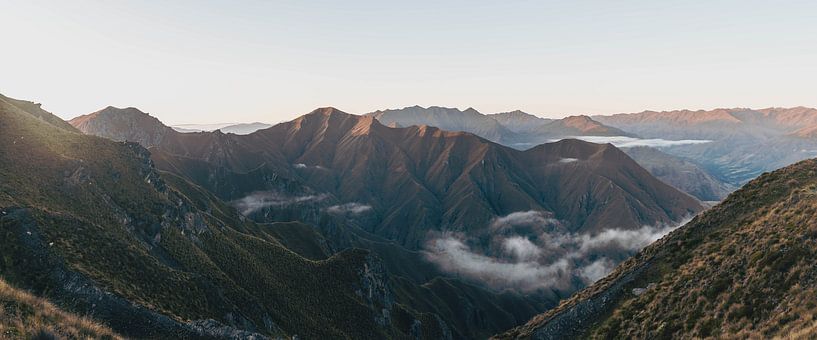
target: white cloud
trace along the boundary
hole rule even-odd
[[[578,236],[579,251],[583,253],[587,253],[593,250],[608,247],[615,247],[628,250],[638,250],[655,241],[677,228],[674,224],[669,226],[659,227],[644,226],[638,230],[607,229],[596,235],[588,235],[586,234]]]
[[[426,258],[440,267],[444,271],[477,281],[498,289],[517,289],[523,291],[552,288],[557,289],[569,288],[578,281],[588,285],[602,278],[614,269],[617,263],[610,257],[619,258],[623,255],[632,254],[662,237],[687,221],[676,224],[656,226],[646,226],[636,229],[607,229],[595,234],[577,234],[544,228],[548,225],[562,225],[544,212],[526,211],[495,218],[483,234],[447,234],[437,237],[432,237],[426,246]],[[528,226],[540,226],[537,228],[515,228],[521,225]]]
[[[326,209],[327,212],[335,214],[345,214],[349,213],[354,215],[358,215],[372,210],[372,206],[355,202],[345,203],[346,204],[335,205],[331,206]]]
[[[233,206],[237,208],[242,215],[247,215],[264,208],[271,207],[276,207],[294,204],[315,202],[319,202],[329,198],[329,195],[324,193],[318,194],[295,196],[290,196],[275,192],[257,192],[232,202]]]
[[[578,159],[576,158],[563,158],[558,161],[561,163],[570,163],[578,161]]]
[[[623,136],[573,136],[568,139],[578,139],[593,143],[604,144],[609,143],[620,148],[624,148],[642,146],[647,146],[659,148],[674,146],[698,144],[710,143],[712,140],[696,140],[692,139],[678,140],[654,139],[645,139]],[[563,138],[550,140],[552,142],[562,140]]]
[[[604,277],[611,272],[616,267],[614,262],[606,258],[601,259],[597,260],[588,265],[583,267],[578,270],[579,275],[587,282],[591,283],[595,282]]]
[[[525,260],[534,259],[542,253],[542,250],[527,238],[520,236],[513,236],[515,237],[505,238],[502,244],[504,250],[520,260]]]
[[[293,164],[293,167],[297,169],[303,169],[312,168],[316,169],[325,170],[325,168],[319,165],[312,165],[312,166],[304,164],[305,163],[295,163],[297,164]]]
[[[518,212],[514,212],[505,216],[497,217],[492,220],[490,227],[494,230],[512,226],[542,226],[554,224],[559,224],[558,220],[550,217],[548,213],[540,211],[530,210],[531,211]]]
[[[568,275],[569,266],[567,260],[561,259],[548,265],[542,265],[533,261],[511,262],[504,262],[499,259],[479,254],[473,251],[459,239],[452,237],[444,237],[433,241],[430,245],[431,251],[427,258],[438,265],[442,270],[478,280],[490,286],[500,288],[515,288],[525,291],[530,291],[543,286],[548,287],[560,285]]]

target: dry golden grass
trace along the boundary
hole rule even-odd
[[[122,339],[122,337],[116,334],[111,330],[87,318],[81,317],[61,310],[44,299],[32,295],[9,285],[4,281],[0,279],[0,339]]]
[[[610,275],[564,302],[557,308],[535,318],[526,325],[501,335],[502,338],[530,337],[536,330],[579,303],[604,292],[626,275],[633,273],[633,280],[624,287],[622,295],[614,300],[610,311],[593,316],[584,337],[595,339],[635,338],[640,339],[689,339],[693,338],[742,339],[817,339],[817,208],[817,160],[808,160],[758,177],[721,203],[623,263]],[[627,294],[630,288],[654,286],[641,295]]]

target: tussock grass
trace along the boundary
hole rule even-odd
[[[47,339],[123,339],[106,327],[87,318],[78,316],[61,310],[46,300],[10,286],[4,280],[0,280],[0,338]]]

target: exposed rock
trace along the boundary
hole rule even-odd
[[[388,284],[388,279],[385,267],[381,260],[375,256],[369,254],[366,258],[366,262],[363,267],[359,272],[361,279],[360,286],[355,292],[362,297],[375,313],[374,318],[375,322],[381,326],[385,327],[391,324],[391,311],[394,300],[393,294]]]

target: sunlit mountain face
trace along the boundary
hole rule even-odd
[[[417,2],[330,1],[176,2],[86,2],[8,0],[2,3],[0,99],[0,339],[445,339],[817,339],[817,112],[813,84],[817,76],[817,2],[659,1],[475,1]]]

